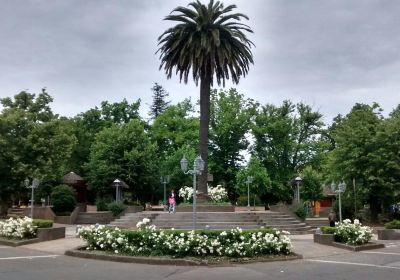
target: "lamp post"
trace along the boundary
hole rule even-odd
[[[27,177],[24,182],[26,188],[30,188],[31,190],[31,211],[30,216],[33,220],[34,197],[34,189],[37,188],[40,182],[39,180],[35,178],[32,180],[32,184],[30,184],[30,181]]]
[[[204,169],[204,162],[201,157],[202,156],[198,156],[194,161],[193,166],[193,170],[188,170],[188,160],[187,160],[184,155],[180,162],[181,166],[181,170],[182,170],[184,174],[192,174],[193,176],[193,226],[193,230],[196,230],[196,217],[197,219],[196,212],[196,175],[201,175]]]
[[[300,185],[302,181],[302,178],[298,176],[298,178],[297,176],[294,180],[296,184],[296,189],[295,193],[296,201],[299,205],[300,201]]]
[[[164,211],[166,211],[166,184],[168,184],[170,180],[170,176],[168,174],[166,177],[162,176],[160,178],[160,183],[163,184],[163,201]]]
[[[338,194],[339,202],[339,218],[340,222],[342,222],[342,218],[341,201],[341,193],[345,192],[346,188],[346,183],[343,181],[337,185],[333,182],[331,184],[331,189],[333,193],[337,193]]]
[[[247,207],[248,211],[250,211],[250,204],[249,200],[250,201],[249,197],[250,197],[249,189],[249,185],[252,183],[253,179],[253,177],[251,176],[247,176],[245,183],[247,184],[247,196],[248,200],[247,198],[248,202]]]
[[[128,188],[127,184],[123,181],[118,179],[115,179],[112,184],[112,186],[116,188],[116,202],[118,202],[122,201],[122,188]]]

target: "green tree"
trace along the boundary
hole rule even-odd
[[[243,154],[249,146],[248,133],[250,129],[251,119],[255,112],[253,101],[249,99],[244,99],[243,95],[238,93],[234,88],[227,91],[213,91],[211,97],[211,115],[210,122],[211,126],[210,135],[210,169],[214,178],[214,182],[223,184],[227,190],[230,197],[235,197],[235,188],[236,174],[243,162],[244,158]]]
[[[27,191],[23,185],[24,178],[35,177],[42,181],[41,185],[59,180],[66,171],[73,149],[76,144],[76,140],[69,125],[52,112],[49,106],[53,99],[49,95],[44,89],[39,95],[33,94],[23,91],[18,94],[13,98],[5,98],[0,100],[4,108],[0,115],[0,152],[1,156],[0,165],[0,196],[3,203],[7,203],[11,197],[16,200],[20,198],[25,199]]]
[[[120,102],[110,103],[106,101],[101,102],[100,108],[96,107],[92,108],[85,112],[79,114],[70,121],[74,131],[74,134],[78,141],[78,145],[76,145],[70,162],[70,169],[78,173],[85,178],[86,171],[84,167],[89,160],[90,148],[95,140],[96,134],[113,124],[122,124],[127,123],[134,119],[141,120],[139,113],[140,105],[140,100],[130,103],[125,98]]]
[[[158,150],[157,154],[161,161],[179,149],[188,145],[195,147],[198,142],[198,131],[199,123],[198,119],[192,116],[191,115],[194,110],[191,101],[188,99],[175,105],[170,106],[155,119],[150,129],[152,140],[158,144]]]
[[[252,157],[246,167],[240,169],[236,176],[236,180],[237,184],[236,187],[238,194],[247,195],[247,186],[246,181],[248,176],[252,176],[253,180],[249,187],[251,194],[256,194],[265,203],[274,202],[274,198],[277,195],[273,194],[273,190],[274,191],[271,187],[271,181],[268,174],[267,170],[257,158]]]
[[[321,173],[315,170],[310,166],[306,166],[308,167],[304,168],[301,175],[303,180],[301,189],[301,196],[303,200],[308,201],[315,201],[319,200],[323,198],[323,179]]]
[[[274,193],[280,194],[279,199],[285,201],[290,200],[292,194],[290,182],[296,174],[308,165],[310,165],[318,167],[324,159],[324,154],[330,146],[323,136],[324,134],[324,125],[322,121],[322,115],[318,112],[313,111],[311,107],[302,103],[295,105],[288,101],[284,101],[282,106],[266,105],[261,107],[256,114],[252,128],[252,132],[255,139],[252,153],[259,158],[270,174],[273,188],[279,190]]]
[[[242,18],[249,19],[246,15],[239,13],[229,13],[237,7],[233,4],[226,7],[220,2],[211,0],[207,6],[198,1],[189,3],[188,8],[182,7],[177,7],[164,20],[179,22],[173,27],[168,29],[158,38],[158,42],[161,62],[160,69],[164,68],[168,78],[171,78],[173,72],[179,73],[180,79],[187,83],[191,68],[193,77],[196,85],[200,79],[200,118],[199,141],[199,152],[205,163],[205,170],[199,179],[199,190],[207,195],[207,181],[208,141],[210,103],[210,88],[216,75],[217,84],[225,83],[225,79],[231,78],[234,83],[238,83],[241,76],[248,73],[249,65],[253,60],[250,48],[252,44],[244,32],[253,32],[248,26],[239,22]]]
[[[169,95],[169,93],[160,85],[156,83],[155,83],[151,90],[152,90],[153,94],[153,102],[150,108],[150,110],[149,114],[153,120],[154,119],[157,118],[160,114],[166,110],[170,102],[165,100]]]
[[[380,204],[388,194],[388,186],[381,181],[383,175],[376,173],[380,170],[384,169],[387,164],[380,153],[387,152],[388,137],[382,134],[381,143],[377,141],[377,135],[384,121],[381,115],[381,110],[378,104],[369,105],[361,104],[356,104],[348,114],[338,122],[330,132],[335,142],[335,148],[330,154],[327,168],[330,172],[330,179],[336,181],[345,180],[349,187],[354,177],[363,190],[370,205],[371,215],[372,220],[377,220],[377,215],[380,210]]]
[[[76,190],[71,187],[67,185],[61,185],[54,187],[54,188],[51,193],[51,200],[53,205],[53,209],[56,214],[67,214],[71,212],[75,209],[76,203]]]
[[[104,129],[96,135],[95,141],[91,147],[89,161],[87,165],[90,185],[100,195],[107,193],[113,193],[111,184],[117,177],[127,183],[133,196],[143,201],[150,200],[153,192],[153,188],[158,182],[158,178],[155,178],[156,170],[156,145],[151,142],[148,134],[145,130],[144,125],[138,120],[133,120],[128,123],[121,125],[112,124],[109,128]]]

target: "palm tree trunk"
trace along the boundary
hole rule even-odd
[[[199,153],[204,161],[205,164],[203,173],[199,176],[199,180],[198,191],[207,194],[207,188],[208,166],[208,136],[209,128],[210,106],[210,97],[211,77],[211,73],[206,73],[204,77],[201,79],[200,86],[200,117],[199,140]]]

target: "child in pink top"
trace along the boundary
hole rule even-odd
[[[175,213],[176,209],[176,199],[175,195],[174,190],[172,190],[168,200],[169,206],[168,212],[170,213],[172,213],[170,212]]]

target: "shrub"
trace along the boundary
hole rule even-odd
[[[4,221],[0,221],[0,236],[8,238],[17,239],[23,239],[32,238],[36,236],[36,227],[33,223],[31,218],[27,217],[23,217],[25,218],[16,218],[18,219],[10,218],[9,219]]]
[[[108,211],[108,205],[110,202],[109,200],[105,199],[97,199],[96,201],[96,205],[97,211]]]
[[[127,207],[127,206],[120,202],[111,202],[113,203],[109,203],[107,206],[108,211],[111,211],[113,215],[113,216],[117,216],[124,211]]]
[[[38,228],[52,228],[53,226],[53,221],[49,220],[39,219],[34,219],[33,221],[33,225],[37,227]]]
[[[392,221],[385,224],[385,228],[388,229],[400,229],[400,220],[392,220]]]
[[[54,188],[51,194],[52,203],[53,205],[53,209],[56,214],[63,213],[69,213],[73,211],[76,205],[76,194],[75,190],[71,187],[66,185],[59,185]]]
[[[158,230],[153,226],[146,226],[141,229],[136,231],[128,230],[121,230],[117,228],[113,228],[101,226],[94,226],[84,227],[79,230],[78,235],[88,243],[87,250],[100,250],[131,255],[160,256],[171,256],[175,257],[196,256],[237,257],[250,257],[275,254],[291,254],[291,245],[290,238],[279,231],[271,229],[264,229],[243,231],[239,228],[223,231],[192,231]]]
[[[352,245],[361,245],[369,242],[372,238],[372,231],[370,227],[366,226],[362,226],[356,218],[352,225],[351,220],[347,219],[341,223],[337,223],[337,225],[335,228],[335,239],[336,241]]]
[[[303,206],[299,206],[295,209],[294,213],[302,220],[304,220],[305,219],[307,214],[306,211]]]
[[[248,197],[243,195],[238,197],[236,202],[237,204],[237,206],[247,206],[248,204]],[[255,205],[260,205],[262,204],[260,198],[257,196],[250,196],[250,205],[253,206],[255,201]]]
[[[322,233],[325,234],[334,234],[336,229],[335,227],[323,226],[320,228]]]

